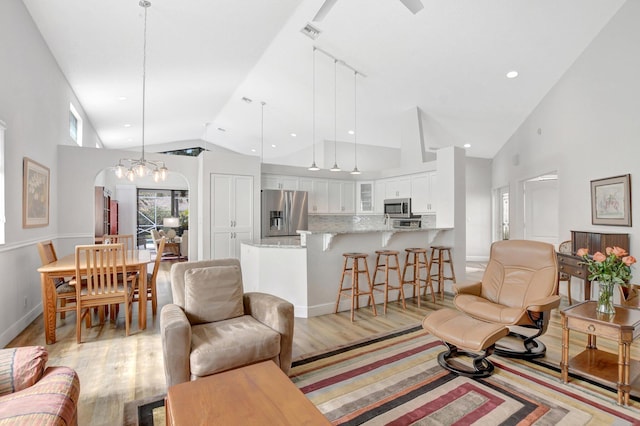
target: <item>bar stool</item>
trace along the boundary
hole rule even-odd
[[[435,303],[435,294],[430,280],[429,279],[429,265],[427,257],[427,249],[423,248],[405,248],[406,256],[402,276],[402,285],[413,285],[413,297],[416,297],[416,291],[417,289],[418,301],[418,307],[420,307],[420,303],[421,295],[420,296],[421,283],[424,283],[424,292],[426,296],[427,287],[430,289],[433,300]],[[413,274],[412,279],[407,280],[407,270],[412,270]],[[427,274],[424,280],[420,277],[422,268],[427,272]]]
[[[338,313],[340,298],[343,293],[351,297],[351,321],[354,322],[354,307],[359,309],[359,295],[369,295],[369,303],[371,303],[374,316],[378,316],[373,295],[372,284],[369,273],[367,261],[367,254],[363,253],[343,253],[344,259],[345,257],[336,306],[335,313]],[[365,273],[368,287],[368,291],[360,291],[359,282],[359,275]],[[343,287],[345,275],[351,275],[351,287]],[[364,262],[364,265],[360,265],[361,258]],[[351,259],[351,268],[348,264]]]
[[[444,301],[444,280],[451,280],[454,284],[456,281],[451,254],[451,247],[445,246],[431,246],[432,251],[429,263],[429,279],[432,283],[437,280],[438,284],[438,292]],[[444,276],[444,265],[448,263],[450,270],[450,276]],[[432,273],[433,264],[437,265],[437,272]]]
[[[403,309],[406,309],[406,307],[398,256],[400,252],[393,250],[376,250],[376,262],[373,277],[372,291],[379,291],[384,293],[384,314],[388,313],[387,312],[388,294],[389,290],[399,290],[399,300],[401,297]],[[398,277],[397,286],[391,286],[389,279],[389,270],[396,270]],[[377,283],[376,278],[378,271],[384,271],[384,281]],[[390,259],[395,259],[395,266],[390,264]],[[375,286],[384,286],[384,289],[379,289]]]

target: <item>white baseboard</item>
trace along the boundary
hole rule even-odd
[[[7,345],[16,337],[22,332],[42,313],[42,304],[40,303],[33,308],[20,318],[14,323],[5,330],[4,332],[0,333],[0,348],[4,347]],[[42,342],[43,346],[46,342]]]
[[[466,261],[471,262],[487,262],[489,261],[489,257],[487,256],[467,256],[466,259]]]

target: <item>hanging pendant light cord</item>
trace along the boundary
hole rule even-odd
[[[315,64],[316,58],[316,49],[314,46],[313,51],[313,55],[312,62],[313,68],[312,73],[313,77],[312,88],[312,142],[313,156],[312,167],[315,167],[315,145],[316,125],[315,121],[316,113],[316,62]]]
[[[139,4],[144,8],[144,23],[143,46],[143,64],[142,87],[142,150],[141,159],[143,163],[145,160],[145,118],[146,84],[146,57],[147,35],[147,13],[148,7],[152,4],[148,1],[141,0]]]
[[[261,104],[261,163],[265,162],[264,161],[263,159],[264,141],[264,108],[266,104],[266,102],[262,101]]]
[[[357,94],[356,87],[357,73],[358,72],[354,71],[354,166],[355,166],[354,170],[357,170]]]
[[[337,59],[334,59],[334,165],[330,171],[339,171],[340,169],[337,164],[337,63]]]

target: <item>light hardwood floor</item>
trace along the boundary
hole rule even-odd
[[[139,331],[135,319],[130,336],[125,338],[122,311],[115,323],[99,325],[96,320],[90,330],[83,329],[83,343],[79,345],[75,343],[75,313],[68,314],[66,319],[58,322],[56,331],[57,343],[46,346],[49,352],[48,365],[64,365],[75,369],[79,374],[81,385],[79,408],[79,425],[113,425],[122,423],[124,402],[151,397],[166,393],[164,370],[159,333],[159,317],[153,318],[149,304],[147,327],[146,331]],[[293,348],[294,359],[376,335],[419,324],[428,313],[444,306],[452,306],[451,298],[448,294],[444,302],[432,303],[430,296],[422,299],[421,308],[417,308],[416,299],[408,299],[406,311],[396,302],[390,304],[386,315],[382,315],[382,304],[378,305],[378,317],[373,317],[370,308],[361,308],[356,314],[356,321],[351,324],[348,312],[311,318],[296,318]],[[542,337],[548,348],[547,357],[551,362],[559,363],[561,346],[560,316],[557,310],[553,312],[549,331]],[[43,322],[40,316],[7,346],[45,345]],[[171,262],[162,262],[158,279],[158,310],[171,301],[168,274]],[[585,339],[578,333],[572,333],[571,354],[577,353],[584,347]],[[482,272],[482,264],[468,264],[467,280],[480,279]],[[640,359],[640,340],[632,346],[632,358]],[[616,352],[618,348],[601,338],[598,345]],[[133,315],[137,318],[137,305]]]

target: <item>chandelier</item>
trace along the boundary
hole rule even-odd
[[[152,174],[155,182],[162,181],[166,179],[168,172],[164,162],[160,161],[154,161],[145,159],[145,111],[146,89],[146,60],[147,26],[147,9],[151,6],[151,2],[146,0],[140,0],[139,4],[144,10],[144,33],[143,56],[142,93],[142,122],[141,157],[137,159],[130,159],[124,158],[119,160],[115,168],[115,175],[119,178],[126,177],[129,181],[133,181],[137,177],[142,177]]]

